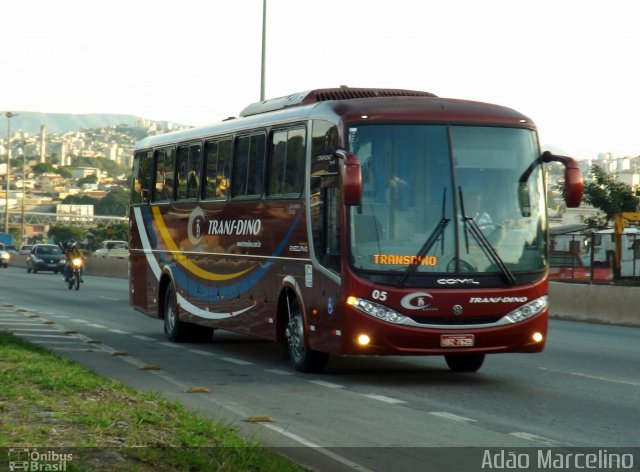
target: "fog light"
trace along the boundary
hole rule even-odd
[[[537,343],[541,342],[544,338],[544,336],[539,332],[535,332],[532,336],[533,341],[534,341]]]
[[[357,340],[360,345],[365,346],[369,344],[370,342],[370,337],[364,334],[362,334],[358,336]]]

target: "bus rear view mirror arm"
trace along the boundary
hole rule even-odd
[[[334,154],[339,161],[340,172],[344,204],[347,206],[357,206],[361,204],[362,190],[362,176],[360,163],[356,155],[339,148]]]
[[[526,188],[526,183],[534,168],[542,163],[559,162],[565,166],[564,179],[564,197],[567,207],[574,208],[579,206],[582,199],[584,186],[581,172],[578,164],[576,160],[570,157],[555,155],[548,151],[544,151],[540,157],[533,162],[521,176],[519,180],[520,186],[520,198],[522,201],[522,191],[523,183]]]

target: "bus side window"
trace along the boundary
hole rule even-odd
[[[186,199],[187,195],[188,166],[188,158],[189,150],[188,146],[179,146],[177,153],[176,180],[176,200],[182,200]]]
[[[263,192],[265,144],[265,137],[263,133],[256,135],[238,137],[236,146],[233,166],[232,189],[232,197],[251,196],[260,196]]]
[[[294,128],[296,129],[282,130],[273,133],[272,142],[272,147],[269,178],[269,195],[294,195],[299,196],[302,192],[304,180],[305,150],[305,132],[304,128]]]
[[[224,139],[226,140],[207,142],[206,145],[204,171],[205,178],[204,187],[204,199],[221,198],[226,198],[229,186],[229,165],[231,154],[231,139]]]
[[[200,179],[202,159],[201,147],[200,143],[189,146],[188,174],[187,185],[187,199],[197,199],[200,193]]]
[[[164,148],[156,151],[156,171],[154,188],[154,192],[152,197],[152,201],[157,202],[167,202],[171,200],[173,191],[173,181],[175,157],[175,152],[174,148]]]
[[[133,169],[132,192],[131,200],[133,204],[148,203],[153,164],[152,151],[139,151],[135,153]]]
[[[177,162],[177,183],[176,200],[197,199],[200,191],[200,177],[202,156],[200,143],[187,145],[178,147]]]

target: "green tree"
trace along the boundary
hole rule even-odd
[[[128,208],[130,197],[129,191],[120,189],[116,190],[113,190],[95,204],[94,213],[97,215],[120,216],[126,216]]]
[[[96,184],[98,181],[98,176],[95,174],[90,174],[78,180],[78,184],[81,186],[86,183],[87,184]]]
[[[630,186],[625,184],[617,179],[617,174],[608,174],[604,169],[599,166],[594,164],[592,167],[593,180],[585,184],[584,191],[583,201],[604,212],[604,218],[585,218],[584,222],[592,226],[604,226],[611,222],[615,214],[621,212],[636,212],[640,206],[640,198],[635,194]]]
[[[97,205],[98,199],[95,198],[88,195],[68,195],[60,202],[63,204],[89,205]]]
[[[78,226],[68,225],[64,225],[56,224],[49,229],[48,234],[49,238],[56,242],[56,243],[73,239],[79,242],[85,239],[86,231],[85,229]]]
[[[32,168],[32,171],[37,175],[39,175],[52,172],[54,171],[53,165],[49,163],[37,163],[39,164],[35,164]]]
[[[91,229],[91,233],[93,238],[93,242],[96,247],[101,242],[107,240],[121,240],[128,241],[128,225],[125,221],[121,223],[113,224],[108,226],[103,224]]]
[[[72,176],[71,170],[68,168],[64,167],[60,167],[56,169],[53,171],[61,176],[61,177],[66,178],[71,178]]]

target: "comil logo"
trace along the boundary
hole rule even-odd
[[[433,296],[431,294],[424,292],[416,292],[407,295],[401,299],[401,306],[408,310],[435,310],[435,308],[430,308],[430,304],[431,304],[433,300]]]

